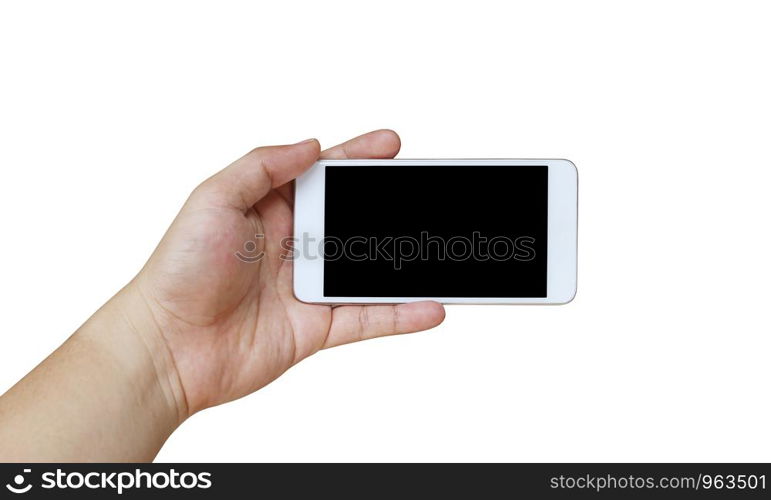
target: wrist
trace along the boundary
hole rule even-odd
[[[158,426],[157,432],[171,434],[189,415],[185,394],[171,353],[148,305],[133,281],[121,290],[96,313],[76,334],[83,340],[91,342],[100,353],[114,364],[116,375],[125,378],[124,385],[134,392],[133,396],[143,407]]]
[[[129,285],[103,306],[56,351],[0,398],[0,461],[6,460],[55,462],[64,461],[136,462],[152,460],[170,435],[188,415],[184,395],[171,359],[162,337],[138,294]]]

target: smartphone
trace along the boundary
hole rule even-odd
[[[572,161],[561,159],[394,159],[386,160],[320,160],[296,181],[294,231],[289,253],[294,263],[294,295],[303,302],[329,304],[372,304],[435,300],[442,303],[496,304],[563,304],[572,300],[576,292],[577,223],[577,170]]]

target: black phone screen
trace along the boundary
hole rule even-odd
[[[488,166],[387,165],[375,166],[326,166],[323,256],[324,260],[324,295],[330,297],[472,297],[506,298],[547,296],[548,167],[544,165]]]

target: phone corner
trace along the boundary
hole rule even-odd
[[[574,301],[576,297],[577,293],[577,286],[574,285],[571,290],[564,294],[556,298],[556,300],[552,303],[555,305],[566,305]]]
[[[312,303],[312,299],[307,292],[307,287],[300,286],[300,283],[298,283],[297,270],[295,269],[293,274],[292,285],[292,294],[294,298],[301,302],[306,303]]]
[[[304,293],[293,283],[292,296],[293,294],[294,298],[303,303],[310,304],[314,303],[313,298]]]
[[[557,158],[556,160],[563,164],[576,178],[577,180],[578,176],[578,170],[577,166],[572,160],[565,158]]]

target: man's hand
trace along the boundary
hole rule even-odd
[[[445,318],[442,305],[432,302],[391,305],[333,307],[300,303],[292,294],[292,261],[282,259],[282,240],[292,236],[292,181],[320,158],[392,158],[401,146],[396,133],[384,129],[367,134],[320,153],[316,139],[292,145],[257,148],[196,187],[142,271],[45,361],[0,398],[0,461],[139,461],[152,459],[177,426],[196,411],[242,397],[268,384],[297,362],[321,349],[375,337],[419,331],[438,325]],[[253,263],[235,256],[248,244],[249,254],[264,255]]]
[[[296,363],[321,349],[360,340],[427,329],[439,324],[444,318],[443,306],[430,302],[400,305],[331,307],[301,303],[292,294],[292,260],[282,259],[281,241],[292,236],[292,180],[309,168],[319,158],[393,158],[399,150],[400,140],[393,131],[381,130],[364,135],[320,153],[318,140],[312,139],[293,145],[262,147],[252,151],[203,183],[194,191],[145,267],[132,285],[132,292],[141,294],[161,332],[177,372],[184,400],[179,402],[188,414],[244,396],[266,385]],[[265,254],[255,262],[244,262],[235,256],[249,241],[254,255]]]

